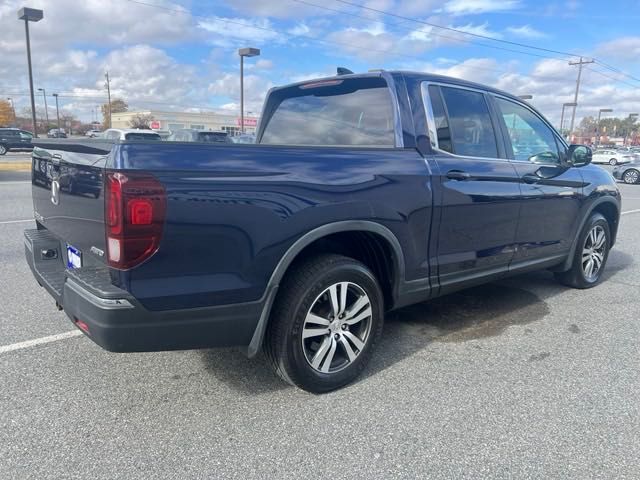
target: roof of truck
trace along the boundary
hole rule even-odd
[[[277,90],[312,83],[327,81],[348,79],[361,78],[372,78],[384,76],[384,74],[393,75],[399,75],[408,78],[418,79],[424,81],[438,83],[444,83],[482,90],[513,98],[522,101],[515,95],[495,88],[490,86],[453,77],[424,72],[397,70],[373,70],[368,72],[339,75],[310,79],[281,86],[282,87],[276,87],[272,90]]]

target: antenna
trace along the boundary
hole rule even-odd
[[[353,74],[354,72],[344,67],[337,67],[337,75],[342,75]]]

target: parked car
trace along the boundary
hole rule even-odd
[[[598,149],[593,152],[593,156],[592,163],[608,164],[614,166],[618,164],[622,164],[631,162],[635,159],[634,155],[629,153],[621,152],[611,149]]]
[[[633,160],[633,162],[621,165],[615,167],[612,173],[617,180],[621,180],[628,184],[636,184],[640,183],[640,159]]]
[[[0,155],[5,155],[8,151],[25,150],[32,150],[32,146],[31,141],[34,135],[30,132],[14,128],[0,128]]]
[[[231,143],[231,139],[226,132],[222,131],[198,130],[194,129],[180,129],[172,132],[168,139],[170,141],[196,142],[215,143]]]
[[[102,135],[102,138],[109,140],[130,140],[159,141],[161,140],[161,136],[157,133],[155,131],[142,129],[118,129],[114,128],[105,130]]]
[[[167,141],[171,135],[173,133],[169,130],[165,130],[156,129],[152,130],[159,135],[163,141]]]
[[[233,143],[248,144],[252,144],[256,142],[256,138],[255,134],[239,134],[241,135],[232,136],[231,139]]]
[[[101,130],[93,129],[92,130],[88,130],[85,135],[86,136],[92,138],[101,137],[103,132]]]
[[[461,289],[535,269],[551,269],[561,283],[583,290],[601,282],[609,251],[615,242],[620,218],[620,192],[609,172],[591,164],[591,151],[587,146],[569,145],[539,112],[515,96],[483,85],[437,75],[383,71],[307,81],[269,90],[255,145],[206,144],[173,142],[133,142],[120,137],[114,141],[38,142],[32,156],[51,171],[51,188],[34,184],[32,191],[37,229],[25,230],[25,255],[35,277],[85,335],[107,350],[125,352],[239,346],[251,357],[264,347],[268,361],[284,380],[312,392],[327,392],[351,382],[363,371],[381,337],[385,312]],[[101,178],[99,197],[77,196],[58,187],[61,166],[82,168]]]
[[[67,135],[64,130],[60,129],[51,129],[47,134],[48,139],[49,138],[67,138]]]

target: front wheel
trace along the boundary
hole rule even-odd
[[[598,284],[601,280],[608,256],[611,243],[610,229],[607,221],[600,213],[594,213],[588,220],[582,230],[578,239],[571,269],[565,272],[556,273],[556,278],[565,285],[582,289],[590,288]]]
[[[623,176],[623,181],[628,184],[635,184],[639,182],[640,178],[640,173],[638,170],[634,169],[630,169],[626,171],[625,172]]]
[[[351,258],[331,254],[313,257],[294,267],[281,286],[274,308],[265,343],[265,350],[276,372],[287,382],[314,393],[322,393],[337,389],[353,381],[364,369],[381,334],[383,323],[383,297],[377,279],[365,265]]]
[[[5,155],[7,152],[7,147],[4,145],[0,144],[0,155]]]
[[[617,160],[615,158],[611,158],[609,161],[609,165],[613,166],[617,165]]]

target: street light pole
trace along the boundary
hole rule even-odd
[[[58,95],[59,94],[55,93],[53,95],[55,98],[56,104],[56,108],[57,124],[58,132],[60,132],[60,125],[59,110],[58,99]]]
[[[244,71],[244,57],[251,57],[260,55],[260,49],[254,48],[242,48],[237,51],[240,57],[240,115],[241,133],[245,133],[244,118],[244,86],[243,81]]]
[[[46,95],[46,90],[43,88],[38,88],[38,91],[42,91],[43,93],[44,102],[45,106],[45,110],[46,126],[45,131],[49,128],[49,124],[48,109]]]
[[[112,122],[112,109],[111,105],[110,86],[110,81],[108,72],[106,72],[105,75],[107,92],[108,94],[108,120],[109,124],[107,128],[111,128]]]
[[[604,113],[609,113],[613,111],[612,109],[600,109],[598,115],[597,130],[596,145],[598,146],[600,143],[600,126],[601,114]]]
[[[25,7],[18,11],[18,18],[25,21],[25,26],[26,44],[27,50],[28,70],[29,74],[30,96],[32,114],[33,132],[35,137],[37,138],[37,127],[36,120],[35,101],[33,85],[33,79],[31,57],[29,29],[29,21],[37,22],[43,19],[43,12],[44,11]]]

